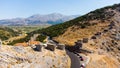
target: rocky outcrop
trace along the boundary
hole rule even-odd
[[[55,51],[51,51],[43,48],[41,52],[37,51],[35,51],[30,47],[14,46],[1,46],[0,49],[0,68],[70,68],[70,63],[71,65],[70,59],[66,53],[65,50],[61,50],[57,49]]]

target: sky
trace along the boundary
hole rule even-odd
[[[101,8],[106,6],[115,4],[120,3],[120,0],[0,0],[0,19],[4,19],[19,18],[24,18],[37,14],[41,14],[41,15],[45,14],[56,13],[60,13],[66,15],[83,15],[87,13],[96,9]]]

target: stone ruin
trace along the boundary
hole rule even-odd
[[[83,46],[82,40],[78,40],[77,43],[76,41],[74,46],[68,46],[66,47],[69,51],[74,52],[80,52],[81,48],[82,50],[82,44]]]
[[[77,40],[79,41],[75,42],[75,46],[79,46],[79,48],[82,48],[82,40]]]
[[[57,47],[57,49],[64,50],[65,50],[65,45],[63,44],[58,44]]]
[[[55,51],[56,47],[56,45],[54,44],[49,44],[51,43],[47,44],[46,50],[47,49],[53,51]]]
[[[61,50],[65,50],[65,45],[63,44],[59,44],[61,43],[57,44],[47,43],[46,46],[43,44],[31,45],[29,46],[35,51],[42,51],[42,47],[43,48],[47,49],[51,51],[55,51],[56,48]]]

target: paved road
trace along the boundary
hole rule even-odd
[[[84,60],[85,61],[80,61],[80,63],[85,65],[85,68],[86,66],[89,62],[90,61],[90,57],[88,56],[86,56],[82,54],[79,55],[82,56]]]
[[[67,55],[68,54],[71,59],[71,68],[80,68],[80,63],[79,59],[74,53],[70,52],[67,50],[66,51]]]

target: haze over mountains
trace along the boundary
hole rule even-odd
[[[14,26],[23,25],[49,25],[58,24],[63,22],[68,21],[75,18],[79,16],[80,15],[74,15],[68,16],[57,13],[51,13],[53,14],[42,15],[38,14],[31,16],[27,18],[20,18],[6,19],[0,20],[0,25],[8,26],[9,25],[16,25]]]

